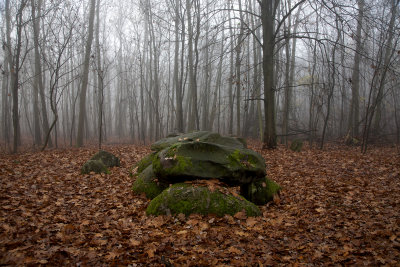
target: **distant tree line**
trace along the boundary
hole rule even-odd
[[[127,142],[147,144],[172,132],[187,132],[197,130],[210,130],[225,134],[260,139],[267,148],[275,148],[279,142],[286,144],[293,138],[308,139],[310,146],[317,145],[322,149],[326,141],[340,138],[360,143],[363,153],[372,140],[386,140],[400,144],[400,44],[400,0],[223,0],[140,0],[136,1],[98,0],[75,1],[71,0],[6,0],[0,3],[0,23],[2,46],[0,53],[1,81],[0,108],[0,145],[7,151],[17,152],[20,145],[32,145],[40,148],[64,146],[81,146],[88,143]]]

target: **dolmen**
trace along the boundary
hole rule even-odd
[[[261,214],[258,205],[263,205],[272,200],[274,196],[280,191],[280,186],[267,178],[265,162],[264,158],[256,152],[247,148],[246,142],[243,138],[221,136],[220,134],[206,131],[200,131],[186,134],[171,135],[152,144],[151,148],[152,152],[136,164],[133,169],[135,180],[133,184],[133,191],[138,194],[145,194],[151,201],[146,210],[147,215],[177,214],[181,213],[187,215],[194,213],[201,214],[214,214],[218,216],[233,215],[244,210],[247,216],[257,216]],[[224,190],[204,185],[216,183],[227,188],[232,187],[240,187],[240,194],[231,194],[229,190]]]

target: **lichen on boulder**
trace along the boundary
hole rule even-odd
[[[138,194],[144,193],[145,194],[147,198],[152,199],[154,198],[162,192],[162,191],[168,186],[164,184],[159,182],[154,174],[152,165],[150,164],[147,168],[137,175],[137,177],[132,187],[133,191]]]
[[[106,165],[100,160],[89,160],[82,166],[81,171],[81,173],[84,174],[88,174],[92,172],[97,173],[104,173],[108,174],[109,172],[109,171]]]
[[[163,214],[167,215],[184,213],[187,216],[193,213],[206,215],[207,214],[214,214],[218,216],[223,216],[226,214],[233,215],[244,210],[248,216],[259,216],[261,213],[258,207],[254,204],[241,197],[236,197],[232,195],[227,195],[220,192],[218,190],[212,191],[205,187],[195,187],[189,184],[179,183],[180,184],[175,184],[165,190],[151,201],[146,211],[147,215],[154,215],[158,216]]]
[[[281,188],[278,184],[266,177],[266,178],[247,184],[241,186],[240,191],[241,195],[253,203],[259,205],[263,205],[273,200],[274,195],[278,194]]]
[[[231,186],[246,184],[265,176],[265,161],[259,154],[251,150],[243,148],[230,147],[201,141],[188,141],[190,142],[177,143],[159,152],[153,161],[153,168],[156,175],[160,180],[173,184],[190,180],[203,179],[217,179]]]

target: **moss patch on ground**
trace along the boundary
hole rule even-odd
[[[223,216],[226,214],[233,215],[240,211],[245,210],[247,216],[259,216],[261,213],[256,205],[242,198],[224,194],[218,191],[211,192],[207,187],[195,187],[187,184],[179,183],[181,184],[176,184],[166,189],[159,195],[151,201],[146,211],[147,215],[177,214],[182,213],[187,216],[193,213],[200,214],[214,214],[218,216]]]

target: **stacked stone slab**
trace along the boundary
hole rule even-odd
[[[265,162],[261,155],[246,147],[246,142],[240,138],[222,136],[216,133],[202,131],[179,135],[162,139],[150,146],[153,151],[136,165],[136,179],[132,189],[137,193],[145,193],[148,198],[153,199],[146,212],[154,215],[174,213],[199,213],[203,214],[214,213],[218,215],[225,214],[233,214],[243,209],[250,216],[260,215],[259,208],[253,204],[262,205],[271,200],[274,194],[278,192],[281,187],[266,178],[266,171]],[[185,181],[202,180],[209,179],[217,179],[227,186],[240,186],[242,196],[237,197],[215,192],[207,192],[208,188],[183,185]],[[177,197],[177,192],[180,192],[180,197]]]

